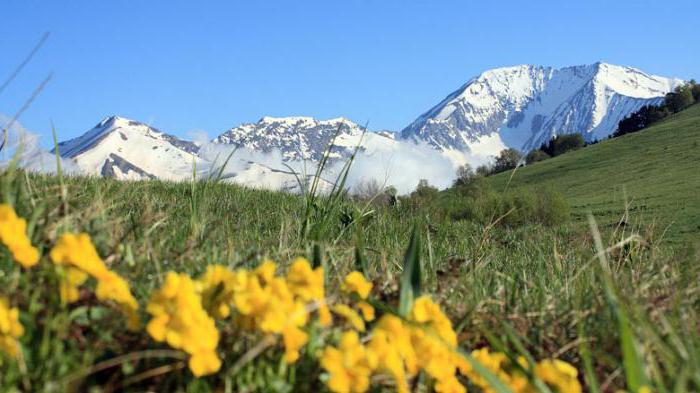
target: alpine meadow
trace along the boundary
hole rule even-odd
[[[510,2],[442,7],[417,2],[324,4],[315,1],[292,8],[282,2],[173,5],[158,1],[139,5],[96,4],[46,5],[22,31],[14,20],[0,29],[19,33],[0,43],[5,61],[0,72],[0,392],[220,392],[667,393],[700,392],[700,85],[690,75],[672,76],[697,64],[688,53],[670,56],[658,39],[667,13],[656,5],[644,11],[628,0],[611,7],[645,22],[650,42],[645,50],[615,54],[620,45],[637,46],[625,33],[635,27],[626,20],[604,35],[591,23],[612,21],[590,6],[549,3],[547,14]],[[580,65],[486,67],[493,62],[512,63],[511,56],[559,63],[577,60],[580,52],[668,71],[659,75],[598,60]],[[550,39],[521,49],[523,39],[536,37],[525,17],[536,18],[552,30]],[[188,134],[172,124],[200,118],[204,127],[221,127],[212,139],[198,128]],[[383,104],[377,126],[345,118]],[[72,48],[104,45],[113,53],[98,60]],[[96,15],[134,23],[139,29],[107,29]],[[478,17],[459,30],[443,26],[466,11]],[[23,15],[28,5],[0,5],[8,15]],[[445,97],[404,119],[437,91]],[[235,113],[237,125],[221,121],[218,112]],[[676,9],[695,12],[698,5],[679,0]],[[20,35],[53,28],[36,41]],[[87,99],[77,92],[85,86],[94,87]],[[414,81],[422,75],[439,90]],[[334,90],[314,79],[342,84]],[[497,14],[503,31],[494,30]]]

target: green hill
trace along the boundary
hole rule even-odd
[[[658,233],[668,228],[667,236],[674,241],[696,237],[700,231],[700,104],[694,106],[644,130],[606,141],[544,161],[519,168],[514,172],[501,173],[490,178],[491,184],[498,190],[528,186],[535,188],[553,188],[564,194],[571,204],[574,217],[583,220],[589,210],[602,222],[612,225],[618,222],[624,213],[625,201],[629,201],[629,210],[632,218],[640,218],[646,223],[659,225]]]

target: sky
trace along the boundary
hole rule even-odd
[[[181,138],[203,131],[212,137],[243,122],[255,122],[263,116],[311,116],[324,119],[342,116],[375,129],[399,130],[474,76],[490,68],[522,64],[561,66],[588,64],[598,61],[633,66],[655,75],[700,79],[700,47],[694,15],[700,14],[700,0],[635,1],[627,0],[466,1],[352,0],[273,1],[69,1],[3,0],[0,4],[0,84],[6,80],[46,32],[51,34],[39,52],[0,96],[0,114],[14,115],[48,74],[54,76],[19,119],[24,126],[41,136],[43,146],[50,146],[53,122],[59,141],[81,135],[106,116],[119,115],[144,122]]]

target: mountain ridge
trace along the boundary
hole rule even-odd
[[[659,103],[663,96],[683,81],[678,79],[661,77],[648,74],[636,68],[598,62],[590,65],[574,66],[558,68],[543,66],[521,65],[488,70],[470,80],[420,116],[401,131],[402,138],[426,141],[438,149],[468,149],[478,152],[483,146],[479,138],[499,136],[503,146],[512,147],[525,151],[535,147],[560,133],[581,132],[588,140],[601,139],[611,134],[623,117],[645,105]]]
[[[254,123],[243,123],[219,134],[207,143],[217,148],[232,149],[244,148],[257,153],[279,155],[279,162],[273,165],[266,157],[261,163],[252,158],[239,167],[240,177],[260,182],[264,173],[287,173],[286,162],[320,161],[330,141],[336,138],[329,155],[332,160],[347,158],[360,143],[361,150],[369,154],[373,151],[391,152],[410,142],[428,145],[458,166],[467,154],[484,157],[497,155],[502,149],[513,147],[525,151],[536,147],[559,133],[581,132],[588,141],[604,138],[614,132],[620,120],[644,105],[660,103],[666,93],[683,81],[677,79],[654,76],[635,68],[599,62],[593,64],[558,68],[533,65],[518,65],[487,70],[469,80],[398,133],[383,131],[373,132],[344,117],[321,120],[307,116],[274,117],[264,116]],[[59,144],[60,155],[74,160],[87,174],[115,177],[121,179],[146,179],[155,178],[178,180],[192,177],[192,165],[199,167],[216,164],[201,153],[202,143],[184,140],[137,121],[118,116],[105,118],[85,134]],[[285,188],[289,188],[293,179],[284,179]]]

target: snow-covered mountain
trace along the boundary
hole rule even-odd
[[[89,175],[111,177],[123,180],[157,179],[180,180],[191,179],[196,164],[197,176],[205,176],[218,173],[218,168],[235,148],[245,148],[235,152],[227,165],[223,180],[250,186],[284,190],[299,189],[298,178],[310,182],[313,177],[313,162],[320,159],[331,139],[337,133],[330,158],[347,158],[360,142],[363,153],[369,154],[378,149],[387,149],[398,143],[391,133],[366,133],[356,124],[343,118],[321,121],[308,117],[271,118],[267,116],[255,124],[244,124],[225,132],[208,144],[203,145],[183,140],[137,121],[113,115],[105,119],[80,137],[59,143],[59,151],[62,157],[72,160],[83,173]],[[309,167],[301,161],[310,161]]]
[[[264,117],[256,123],[246,123],[226,131],[214,139],[212,143],[232,145],[238,147],[245,147],[252,150],[263,152],[279,151],[286,160],[309,160],[316,161],[320,160],[326,148],[335,134],[338,133],[330,157],[338,158],[347,156],[361,140],[364,128],[345,118],[338,118],[327,120],[318,120],[311,117],[298,117]],[[365,141],[392,137],[389,134],[365,133]]]
[[[455,167],[463,163],[482,164],[508,146],[525,151],[538,146],[555,135],[581,132],[589,141],[611,135],[622,118],[644,105],[660,103],[665,94],[680,84],[680,80],[649,75],[634,68],[598,63],[592,65],[568,67],[559,69],[527,65],[490,70],[469,81],[398,134],[388,131],[364,132],[364,128],[345,118],[318,120],[311,117],[264,117],[256,123],[248,123],[229,129],[209,142],[201,144],[183,140],[136,121],[114,116],[105,119],[83,136],[58,144],[61,155],[74,161],[83,173],[125,179],[157,179],[180,180],[192,178],[193,164],[197,167],[199,177],[214,173],[232,151],[236,152],[226,168],[224,180],[252,186],[289,190],[298,188],[298,175],[309,181],[314,163],[320,160],[332,138],[336,136],[331,155],[333,165],[350,154],[359,144],[362,160],[355,161],[353,177],[359,182],[371,175],[378,176],[391,172],[391,181],[400,182],[407,191],[420,178],[430,178],[432,184],[449,184]]]
[[[180,139],[139,122],[115,116],[104,119],[93,128],[81,136],[58,144],[61,157],[72,159],[84,173],[126,180],[149,179],[157,179],[178,180],[191,178],[193,165],[201,165],[202,161],[198,155],[199,148],[198,144]]]
[[[496,154],[505,147],[512,147],[525,151],[533,148],[559,134],[580,133],[589,141],[603,138],[614,132],[619,121],[627,115],[644,105],[660,103],[664,95],[680,84],[681,80],[650,75],[634,68],[601,63],[589,65],[559,68],[525,65],[493,69],[485,72],[469,81],[434,107],[420,116],[400,133],[403,138],[425,141],[440,150],[468,150],[478,154]]]

